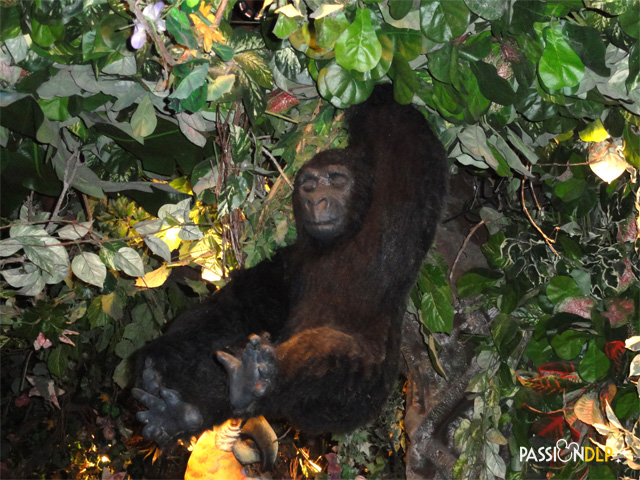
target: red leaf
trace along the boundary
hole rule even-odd
[[[562,393],[568,390],[579,388],[580,384],[577,380],[576,376],[547,375],[530,379],[526,379],[518,376],[517,378],[523,386],[528,387],[540,394],[546,396]]]
[[[557,415],[555,416],[547,416],[539,418],[532,424],[531,431],[533,433],[544,438],[552,440],[556,440],[564,437],[564,429],[565,423],[563,415]]]
[[[275,113],[281,113],[285,112],[290,108],[298,104],[299,102],[298,98],[284,91],[280,90],[275,90],[268,95],[267,111]]]
[[[570,362],[561,362],[556,362],[548,363],[541,365],[538,369],[538,371],[541,376],[552,375],[559,375],[563,377],[575,377],[576,370],[574,365]]]
[[[616,369],[618,372],[622,367],[622,359],[625,352],[625,343],[621,341],[613,341],[607,343],[605,347],[605,353],[608,358],[613,362]]]

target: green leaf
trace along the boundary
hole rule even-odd
[[[9,39],[14,38],[21,34],[20,17],[20,8],[2,8],[0,11],[0,40],[5,41]]]
[[[299,25],[299,18],[295,18],[280,14],[277,19],[276,24],[273,30],[273,34],[279,38],[284,39],[288,38],[291,34],[297,30]]]
[[[318,87],[320,94],[338,108],[344,108],[350,105],[360,103],[370,96],[373,90],[374,84],[373,80],[369,79],[362,81],[356,80],[350,71],[345,70],[336,63],[332,62],[329,66],[322,69],[318,75]]]
[[[77,277],[85,282],[102,288],[107,275],[107,271],[106,267],[98,255],[88,252],[84,252],[74,257],[71,265],[74,273]]]
[[[590,340],[586,353],[579,364],[577,370],[582,379],[588,382],[594,382],[603,377],[608,371],[610,366],[610,362],[605,353],[598,348],[594,339]]]
[[[632,8],[626,11],[626,12],[619,16],[618,21],[620,26],[625,33],[631,37],[636,39],[640,39],[640,4],[636,3]]]
[[[216,101],[224,95],[230,92],[236,80],[236,76],[232,74],[227,75],[221,75],[216,77],[213,81],[209,83],[207,90],[207,101]]]
[[[485,292],[489,289],[496,286],[502,277],[501,273],[488,270],[476,269],[461,276],[458,281],[457,284],[458,293],[460,297],[466,297]]]
[[[246,74],[250,77],[252,81],[264,88],[273,88],[273,75],[263,54],[258,51],[246,51],[235,56],[234,59],[242,68]]]
[[[349,26],[349,22],[344,12],[341,11],[334,15],[328,16],[315,20],[314,24],[316,35],[316,42],[318,46],[324,49],[333,49],[337,40]]]
[[[353,69],[362,72],[366,72],[374,68],[380,60],[382,53],[382,47],[378,39],[371,22],[371,10],[367,9],[357,9],[354,21],[341,35],[336,42],[335,49],[335,54],[336,62],[344,68],[349,70]]]
[[[567,330],[554,336],[551,341],[551,345],[558,356],[559,357],[564,360],[571,360],[577,357],[583,349],[589,335],[584,333],[572,330]]]
[[[186,46],[193,49],[197,47],[197,43],[193,35],[188,17],[186,14],[177,8],[171,8],[169,14],[166,18],[166,28],[179,44]]]
[[[69,97],[55,97],[51,99],[38,99],[38,104],[47,118],[56,121],[65,121],[71,117],[68,110],[69,101]]]
[[[132,132],[135,137],[147,137],[153,133],[157,125],[157,119],[154,107],[150,97],[151,94],[147,93],[145,95],[133,114],[131,118],[131,122]]]
[[[569,45],[564,37],[564,29],[559,23],[544,29],[545,48],[538,64],[538,70],[539,76],[544,86],[548,89],[554,91],[560,90],[566,87],[572,87],[578,85],[584,76],[584,65],[577,54]]]
[[[578,297],[582,295],[582,293],[573,278],[566,276],[556,276],[551,279],[546,289],[547,296],[555,305],[567,298]]]
[[[504,14],[508,1],[509,0],[465,0],[466,4],[472,12],[487,20],[497,20]]]
[[[419,83],[413,70],[406,59],[400,56],[396,56],[393,60],[392,65],[393,66],[394,90],[395,99],[401,104],[409,105],[412,101],[415,93],[419,86]]]
[[[433,332],[437,332],[450,333],[453,325],[454,311],[452,306],[451,291],[446,279],[446,268],[439,265],[425,264],[422,269],[418,282],[419,287],[422,294],[421,303],[420,307],[423,321],[426,327]]]
[[[413,0],[389,0],[389,13],[394,19],[399,20],[403,18],[411,11],[413,4]]]
[[[200,88],[205,84],[208,73],[209,64],[202,64],[196,66],[184,77],[180,81],[176,89],[169,97],[170,98],[186,99],[190,97],[194,91]]]
[[[113,261],[117,269],[123,271],[128,275],[135,277],[141,277],[145,275],[144,269],[144,265],[140,256],[136,251],[129,247],[121,247],[115,255]]]
[[[228,46],[223,44],[213,43],[212,48],[219,57],[225,62],[230,60],[235,56],[235,52],[232,48]]]
[[[502,105],[510,105],[514,103],[516,99],[516,95],[508,81],[498,75],[497,70],[493,65],[480,61],[471,63],[471,69],[477,79],[480,92],[488,99]]]
[[[421,28],[423,35],[427,38],[437,43],[444,43],[454,38],[461,36],[466,30],[469,24],[470,12],[462,0],[422,0],[420,8]]]
[[[514,351],[519,345],[522,338],[522,329],[516,320],[510,316],[500,313],[494,320],[491,327],[491,331],[497,351],[505,359],[509,358]]]
[[[64,25],[50,25],[42,24],[37,18],[33,17],[31,23],[31,39],[40,46],[45,48],[50,46],[64,36]]]
[[[585,66],[601,76],[608,77],[611,73],[605,62],[606,48],[605,44],[601,37],[601,33],[596,28],[577,25],[569,22],[565,23],[566,37],[569,44],[581,59]]]
[[[69,363],[69,347],[66,345],[59,345],[50,351],[49,356],[47,360],[47,366],[50,372],[54,375],[60,377],[65,371]]]

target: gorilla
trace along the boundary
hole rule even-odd
[[[265,417],[286,420],[308,434],[349,431],[375,417],[397,379],[402,316],[421,264],[433,241],[446,191],[447,175],[446,153],[422,114],[412,107],[397,104],[389,87],[378,87],[368,101],[347,111],[349,147],[318,153],[297,174],[294,185],[293,204],[298,240],[252,268],[234,272],[231,281],[205,303],[181,315],[165,334],[137,352],[138,387],[132,392],[149,409],[138,413],[138,419],[145,423],[143,435],[166,447],[182,434],[193,434],[231,418]]]

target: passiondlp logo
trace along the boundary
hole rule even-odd
[[[532,448],[520,447],[519,456],[521,462],[548,463],[559,461],[565,463],[570,461],[603,462],[607,462],[611,457],[613,453],[612,448],[606,447],[603,452],[600,448],[588,446],[581,446],[575,442],[568,442],[564,439],[560,439],[556,443],[555,447],[541,447],[536,449]]]

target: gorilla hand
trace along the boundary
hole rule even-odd
[[[132,388],[132,395],[149,409],[137,413],[135,418],[146,424],[142,431],[143,437],[154,441],[164,450],[172,448],[176,440],[183,434],[196,431],[202,424],[203,418],[197,407],[183,401],[177,391],[163,387],[160,376],[153,366],[152,360],[147,358],[142,374],[143,388]]]
[[[226,369],[229,380],[229,398],[234,411],[239,414],[250,413],[257,398],[264,396],[271,389],[276,371],[276,357],[274,348],[264,339],[257,335],[252,335],[240,359],[221,351],[216,352],[218,359]]]

